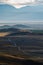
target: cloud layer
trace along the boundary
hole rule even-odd
[[[17,8],[19,8],[30,5],[35,5],[36,4],[43,3],[43,0],[0,0],[0,3],[3,3],[11,5]]]

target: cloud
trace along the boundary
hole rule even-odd
[[[19,8],[30,5],[35,5],[36,4],[43,3],[43,0],[0,0],[0,3],[3,3],[11,5],[17,8]]]

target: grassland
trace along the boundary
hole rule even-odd
[[[0,32],[0,37],[3,37],[11,33],[9,32]]]
[[[12,37],[12,35],[10,36],[6,36],[10,34],[10,32],[0,32],[0,56],[9,57],[13,58],[13,59],[17,58],[15,59],[23,59],[36,61],[40,62],[38,61],[43,62],[43,36],[42,32],[43,34],[43,31],[38,32],[40,31],[34,30],[32,35],[32,32],[31,35],[29,31],[29,35],[20,35],[15,35],[15,32]],[[40,32],[42,34],[42,35],[39,34]],[[20,33],[21,34],[20,31],[18,34]],[[24,31],[23,33],[25,33]],[[35,33],[35,34],[34,35],[34,33]]]

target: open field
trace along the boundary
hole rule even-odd
[[[3,37],[11,33],[9,32],[0,32],[0,37]]]
[[[30,59],[29,61],[29,59],[27,60],[20,59],[10,58],[6,56],[7,57],[1,56],[0,59],[0,65],[31,65],[29,64],[34,65],[38,65],[36,64],[41,65],[43,65],[43,63],[42,62],[34,61]]]
[[[25,62],[24,60],[28,60],[29,63],[31,62],[29,60],[33,60],[31,61],[33,63],[34,60],[36,62],[38,61],[38,62],[43,62],[43,35],[31,35],[31,34],[30,35],[15,35],[15,36],[5,36],[11,33],[0,33],[0,60],[1,58],[4,57],[3,59],[6,58],[6,61],[8,61],[10,59],[10,62],[11,64],[10,65],[14,65],[14,63],[15,63],[15,65],[18,65],[18,64],[16,64],[19,59],[19,61],[22,60],[22,62],[19,65],[24,65],[24,64],[21,64],[22,62]],[[15,59],[17,59],[17,61],[15,62],[14,63],[12,61],[11,59],[13,59],[13,61],[15,61]],[[9,59],[7,60],[7,59]],[[27,63],[27,61],[26,62]],[[2,34],[3,34],[3,35]],[[4,34],[5,34],[5,35]],[[2,35],[2,36],[1,35]],[[5,61],[4,61],[5,62]],[[1,63],[1,62],[0,62]],[[11,62],[12,62],[12,63]],[[12,63],[13,63],[13,64]],[[7,64],[8,65],[8,64]],[[27,65],[28,65],[28,64]]]
[[[1,52],[13,55],[18,56],[24,57],[25,58],[29,56],[32,57],[43,57],[43,36],[41,35],[35,35],[37,36],[33,35],[28,35],[30,36],[12,36],[4,37],[0,37],[0,52]]]

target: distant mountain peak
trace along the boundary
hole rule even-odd
[[[14,27],[19,28],[29,28],[31,27],[26,25],[20,24],[16,24],[18,25],[14,25]]]

